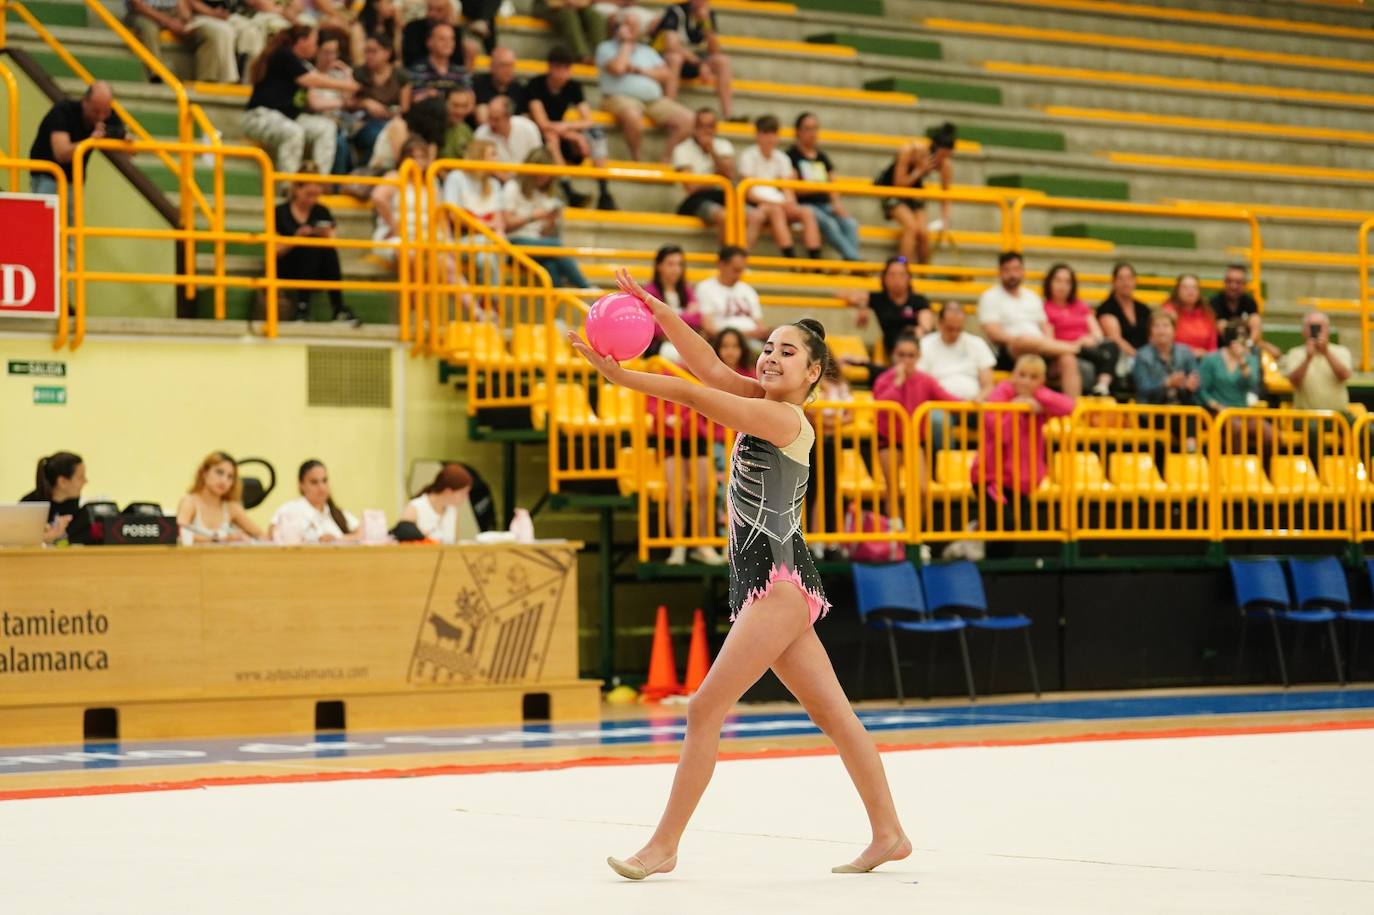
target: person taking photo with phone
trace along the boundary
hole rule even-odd
[[[318,202],[323,188],[317,181],[300,181],[292,184],[288,199],[277,207],[275,213],[276,234],[285,238],[299,238],[332,239],[335,235],[335,221],[328,208]],[[277,252],[277,275],[279,279],[296,281],[337,283],[341,281],[341,267],[336,247],[294,243],[278,243]],[[286,312],[294,322],[310,319],[310,301],[315,291],[324,291],[328,296],[334,321],[347,322],[358,325],[360,320],[345,306],[341,289],[336,286],[324,288],[303,285],[282,290]],[[308,174],[314,169],[308,164],[301,169]]]

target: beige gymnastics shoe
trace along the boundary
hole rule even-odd
[[[646,868],[637,854],[623,860],[612,857],[607,858],[608,865],[619,875],[630,880],[642,880],[653,874],[670,872],[675,868],[677,857],[676,853],[654,867]]]

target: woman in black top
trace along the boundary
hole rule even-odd
[[[70,452],[58,452],[52,455],[38,459],[35,490],[22,497],[21,502],[48,502],[48,528],[45,534],[45,542],[54,542],[63,536],[72,518],[79,509],[80,495],[86,482],[84,462],[80,456]]]
[[[1135,299],[1137,273],[1130,263],[1120,263],[1114,266],[1112,275],[1113,291],[1099,306],[1096,315],[1106,339],[1116,344],[1124,355],[1135,357],[1137,350],[1149,344],[1151,311],[1147,305]]]
[[[879,290],[866,293],[861,290],[844,291],[839,294],[854,307],[866,309],[859,317],[860,327],[867,323],[869,312],[876,318],[881,329],[886,353],[891,353],[900,334],[905,330],[914,329],[919,336],[933,330],[936,322],[929,301],[923,296],[913,291],[911,274],[906,259],[900,256],[889,258],[884,267]]]
[[[276,234],[285,237],[333,238],[335,234],[334,220],[329,210],[318,202],[321,192],[321,185],[310,180],[292,183],[289,199],[277,207],[275,214]],[[277,276],[281,279],[308,281],[338,282],[342,279],[338,250],[333,247],[279,244],[277,248]],[[285,302],[289,305],[291,320],[308,320],[310,316],[310,301],[315,289],[305,286],[284,289]],[[334,321],[360,322],[344,304],[340,287],[332,287],[325,290],[329,298]]]
[[[901,188],[922,188],[926,177],[935,172],[939,173],[942,188],[948,190],[952,183],[952,159],[957,133],[954,124],[947,123],[932,132],[928,146],[914,142],[903,147],[894,159],[874,181],[874,185]],[[882,199],[884,217],[899,223],[900,229],[898,249],[900,255],[917,263],[928,263],[930,259],[930,239],[923,199],[893,196]],[[942,203],[943,228],[947,231],[951,224],[951,203],[945,199]]]

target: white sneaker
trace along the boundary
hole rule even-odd
[[[920,559],[923,564],[929,564],[932,559],[932,552],[928,544],[920,544],[918,551]]]
[[[966,558],[966,547],[969,542],[961,540],[949,543],[944,549],[942,553],[942,559],[947,560],[963,559]]]
[[[811,544],[809,547],[814,560],[819,561],[824,559],[825,551],[824,545],[820,544]]]
[[[971,540],[966,542],[965,554],[965,558],[971,561],[976,562],[982,561],[985,557],[986,549],[984,541],[978,540]]]
[[[672,566],[680,566],[685,565],[686,559],[686,547],[678,546],[672,548],[665,564]]]
[[[707,565],[716,566],[725,564],[726,560],[714,547],[706,546],[691,549],[690,554],[694,561]]]

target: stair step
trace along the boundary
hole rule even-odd
[[[176,139],[178,131],[178,117],[174,111],[155,111],[130,109],[130,113],[140,125],[155,137]]]
[[[958,139],[975,141],[985,146],[993,146],[1061,152],[1065,151],[1067,146],[1064,134],[1051,131],[1025,130],[993,126],[971,125],[958,123]]]
[[[367,291],[345,292],[344,302],[364,324],[396,324],[396,302],[394,294]],[[260,319],[256,290],[235,288],[226,290],[226,320],[239,320]],[[201,288],[196,294],[196,313],[199,318],[212,319],[214,315],[214,291]],[[323,293],[316,293],[312,299],[311,321],[328,322],[331,316],[327,298]]]
[[[1051,234],[1057,237],[1086,238],[1108,241],[1118,245],[1188,249],[1197,249],[1196,234],[1191,230],[1158,228],[1090,223],[1073,223],[1052,227]]]
[[[241,195],[261,199],[262,189],[262,176],[256,171],[252,171],[225,169],[225,195],[236,196]],[[165,192],[174,192],[179,190],[179,183],[176,175],[166,168],[158,165],[140,163],[140,167],[154,184]],[[214,171],[210,168],[196,167],[195,174],[197,185],[206,193],[212,192],[214,188]]]
[[[885,77],[866,81],[863,88],[873,91],[901,92],[915,95],[920,99],[934,99],[992,105],[1002,105],[1002,96],[1000,88],[993,86],[935,80],[914,79],[902,77]]]
[[[146,82],[147,78],[143,65],[131,55],[120,57],[86,54],[76,54],[77,60],[97,79],[111,81]],[[45,50],[30,50],[30,56],[50,75],[58,78],[76,75],[55,53]]]
[[[1128,182],[1103,179],[1091,179],[1062,176],[1022,174],[989,175],[985,181],[989,186],[1018,188],[1040,191],[1051,196],[1125,201],[1130,199],[1130,191]]]
[[[833,32],[809,36],[806,40],[811,43],[845,45],[862,53],[928,60],[941,60],[943,56],[941,43],[934,41],[844,32]]]
[[[48,26],[61,26],[88,27],[87,10],[84,4],[74,3],[48,2],[48,0],[32,0],[25,5],[38,21]]]
[[[882,17],[885,13],[883,0],[792,0],[793,5],[800,9],[812,11],[841,13]]]

